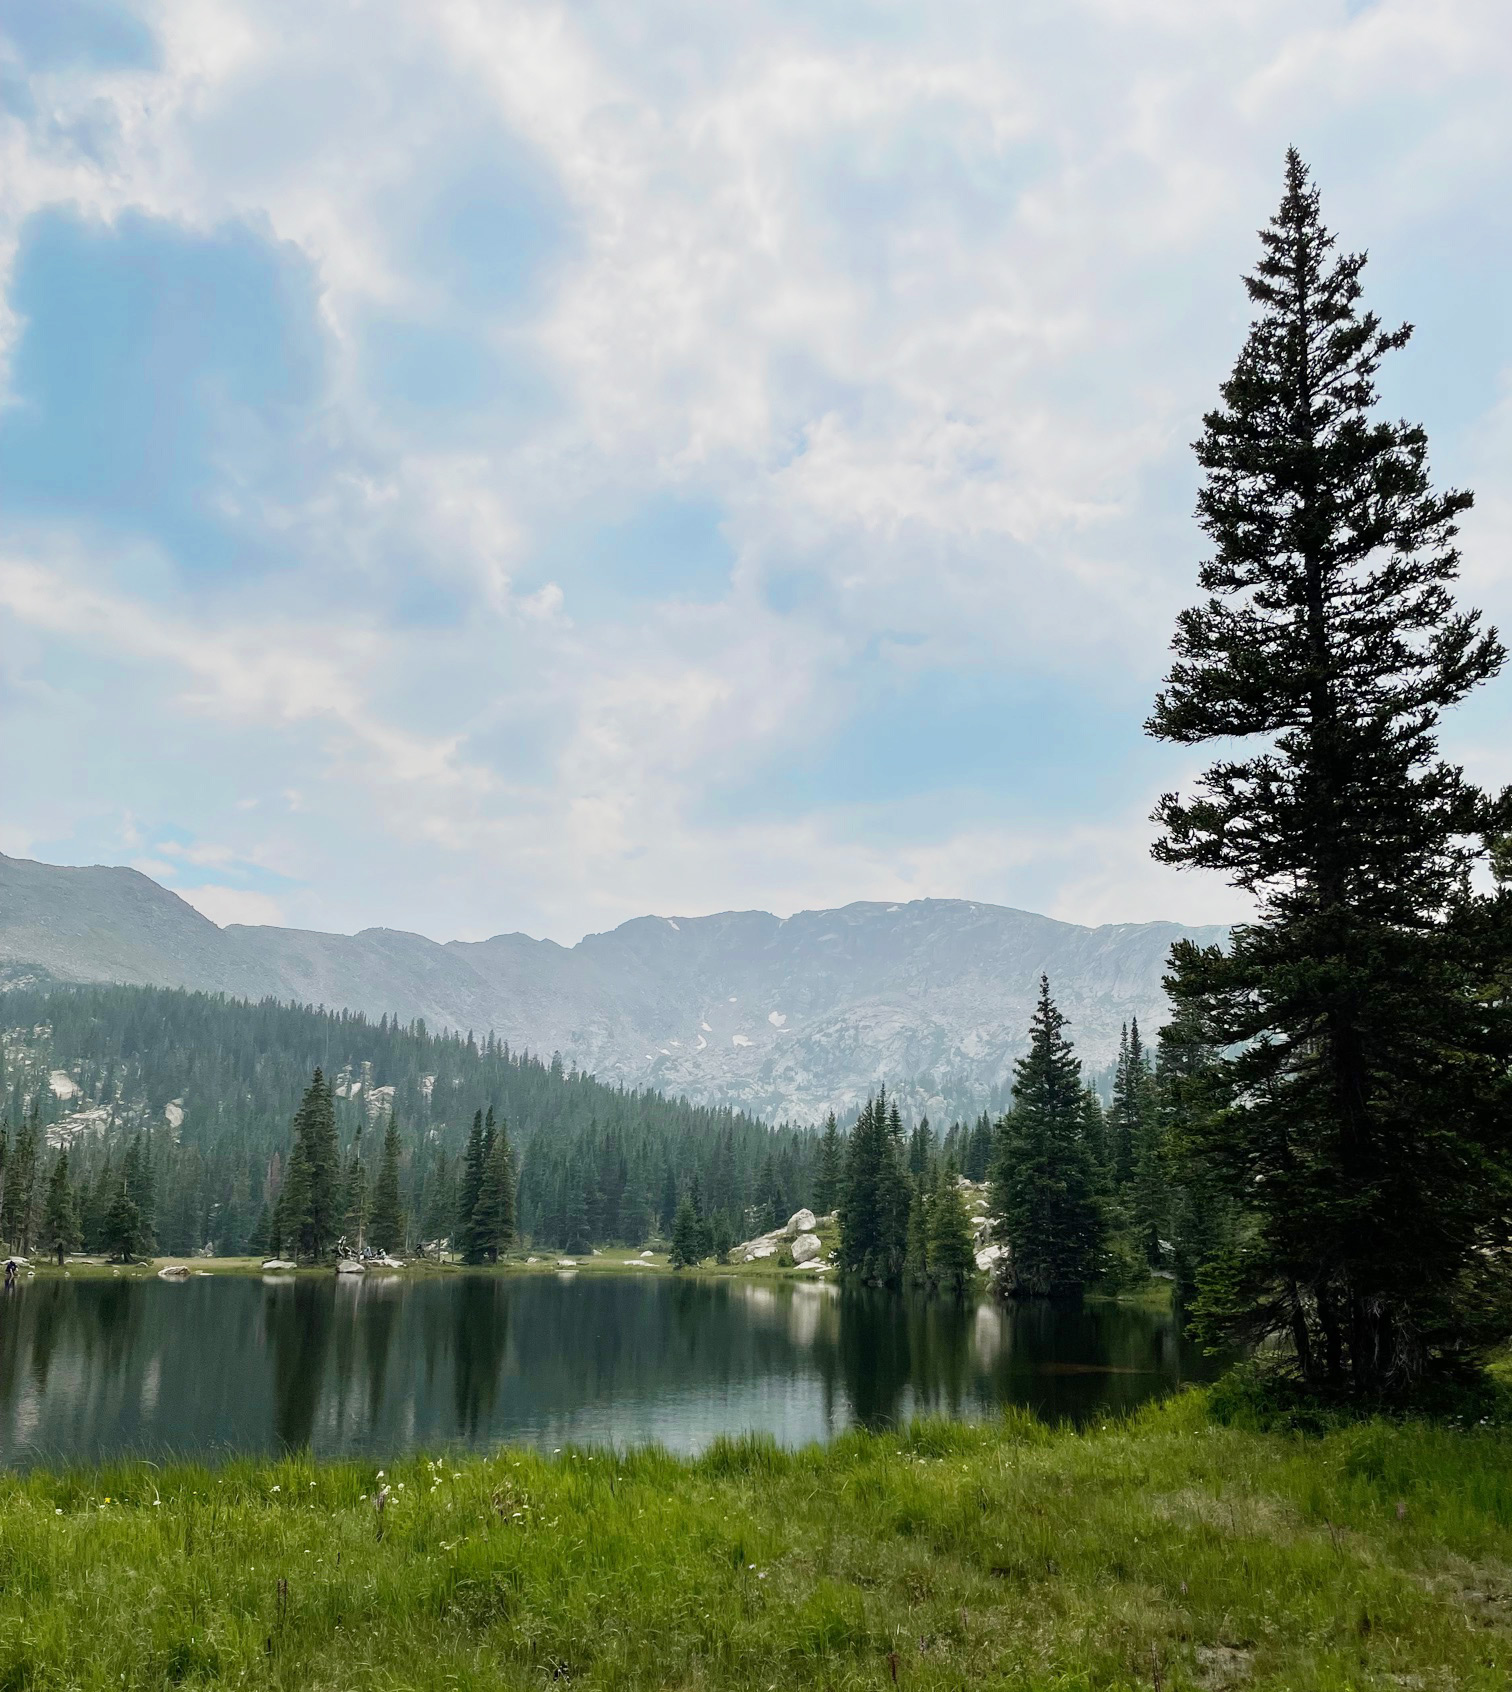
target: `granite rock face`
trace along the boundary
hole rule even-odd
[[[1083,1061],[1098,1069],[1113,1059],[1122,1022],[1135,1015],[1152,1035],[1166,1014],[1161,979],[1174,940],[1222,941],[1226,930],[1155,923],[1084,927],[998,906],[959,900],[865,903],[780,918],[760,911],[636,919],[568,947],[518,934],[447,944],[384,928],[349,936],[269,927],[218,927],[173,894],[132,869],[63,868],[0,856],[0,981],[45,978],[186,987],[422,1018],[433,1028],[473,1029],[617,1082],[737,1107],[770,1120],[818,1121],[832,1107],[843,1119],[884,1083],[910,1116],[926,1112],[938,1123],[1001,1103],[1022,1050],[1040,974],[1047,973]]]

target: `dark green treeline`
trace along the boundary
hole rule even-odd
[[[171,990],[95,986],[11,989],[0,996],[5,1039],[0,1079],[0,1236],[12,1249],[41,1250],[59,1124],[71,1124],[68,1173],[78,1234],[90,1250],[243,1253],[288,1248],[320,1253],[359,1238],[385,1249],[448,1237],[460,1251],[472,1213],[462,1214],[469,1139],[492,1117],[503,1149],[487,1177],[490,1211],[483,1257],[508,1237],[579,1250],[591,1243],[636,1243],[668,1230],[684,1195],[734,1237],[811,1202],[820,1136],[638,1090],[613,1087],[495,1040],[430,1033],[423,1024]],[[301,1217],[297,1241],[277,1207],[291,1182],[296,1190],[284,1213]],[[306,1168],[291,1153],[303,1143],[315,1158]],[[323,1098],[310,1097],[311,1076],[322,1073]]]

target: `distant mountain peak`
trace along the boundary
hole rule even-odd
[[[221,929],[176,895],[134,870],[113,867],[67,868],[0,856],[0,981],[39,971],[61,981],[107,981],[197,988],[256,999],[270,996],[498,1035],[515,1047],[551,1053],[605,1081],[649,1087],[778,1119],[815,1120],[831,1107],[844,1114],[884,1083],[915,1111],[946,1119],[1000,1102],[1024,1041],[1039,975],[1047,973],[1084,1060],[1096,1068],[1110,1061],[1122,1023],[1136,1015],[1153,1031],[1165,1017],[1162,976],[1173,939],[1221,940],[1227,931],[1165,922],[1085,926],[975,900],[866,901],[779,918],[765,911],[638,917],[566,947],[516,932],[445,944],[385,926],[349,935],[238,925]]]

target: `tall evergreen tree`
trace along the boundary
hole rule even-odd
[[[814,1208],[819,1215],[826,1215],[834,1211],[839,1201],[843,1169],[843,1142],[837,1126],[835,1114],[832,1109],[828,1114],[818,1147],[813,1194]]]
[[[1169,1194],[1170,1232],[1175,1254],[1173,1269],[1180,1295],[1187,1304],[1194,1297],[1201,1270],[1236,1242],[1239,1214],[1235,1198],[1218,1171],[1200,1154],[1203,1137],[1203,1118],[1209,1108],[1216,1054],[1203,1038],[1200,1020],[1190,1006],[1176,1005],[1171,1022],[1160,1030],[1156,1077],[1162,1134],[1173,1179]]]
[[[928,1207],[928,1272],[930,1280],[939,1289],[961,1295],[969,1290],[976,1276],[975,1253],[971,1225],[958,1182],[958,1172],[953,1163],[947,1163]]]
[[[268,1259],[276,1249],[270,1206],[265,1200],[260,1207],[247,1242],[247,1252],[251,1257],[262,1260]]]
[[[119,1180],[109,1149],[96,1167],[94,1177],[80,1206],[85,1249],[94,1252],[108,1251],[106,1234],[108,1213]]]
[[[1160,861],[1219,870],[1256,898],[1256,919],[1237,928],[1227,951],[1184,943],[1173,950],[1170,991],[1216,1053],[1209,1111],[1186,1141],[1246,1212],[1242,1240],[1204,1270],[1196,1313],[1207,1335],[1229,1340],[1283,1339],[1306,1381],[1364,1395],[1405,1387],[1429,1368],[1470,1358],[1509,1331],[1504,1262],[1512,1140],[1508,1087],[1512,1008],[1496,985],[1512,926],[1508,894],[1477,896],[1469,872],[1512,819],[1512,795],[1491,801],[1437,755],[1438,716],[1502,668],[1503,646],[1453,601],[1456,521],[1472,496],[1431,489],[1424,430],[1376,413],[1378,366],[1409,337],[1360,307],[1363,255],[1336,254],[1303,162],[1288,154],[1284,195],[1247,288],[1258,315],[1195,451],[1204,473],[1197,515],[1214,549],[1199,576],[1206,599],[1179,617],[1171,673],[1148,725],[1152,735],[1183,745],[1225,744],[1192,798],[1160,801]]]
[[[844,1273],[862,1280],[895,1285],[901,1277],[906,1256],[909,1191],[896,1110],[890,1111],[884,1090],[862,1108],[849,1137],[840,1211],[841,1237],[837,1260]]]
[[[50,1176],[41,1225],[41,1243],[44,1249],[55,1254],[60,1267],[67,1253],[78,1249],[81,1239],[77,1204],[69,1178],[69,1161],[66,1149],[59,1153]]]
[[[340,1213],[339,1153],[334,1106],[334,1095],[321,1070],[316,1069],[293,1120],[293,1141],[280,1197],[278,1221],[282,1249],[288,1249],[309,1260],[321,1260],[334,1246],[339,1229]]]
[[[1086,1139],[1080,1064],[1064,1031],[1068,1025],[1051,998],[1048,979],[1042,976],[1038,1003],[1031,1023],[1029,1052],[1016,1062],[1012,1111],[1005,1117],[992,1179],[994,1212],[1003,1221],[1011,1248],[1018,1292],[1038,1296],[1077,1293],[1095,1276],[1103,1245],[1104,1218],[1097,1196],[1097,1178]]]
[[[588,1218],[586,1172],[579,1161],[574,1160],[568,1163],[565,1173],[564,1224],[563,1246],[570,1252],[580,1252],[588,1250],[591,1244]]]
[[[694,1266],[701,1260],[701,1227],[699,1218],[691,1197],[686,1195],[680,1201],[674,1218],[669,1263],[673,1269]]]
[[[484,1252],[477,1235],[476,1218],[488,1153],[483,1113],[481,1108],[475,1115],[464,1153],[462,1174],[459,1186],[454,1241],[466,1263],[475,1264],[484,1261]]]
[[[1112,1099],[1107,1114],[1108,1172],[1114,1189],[1120,1191],[1128,1186],[1133,1174],[1137,1087],[1132,1084],[1129,1029],[1126,1022],[1121,1028],[1119,1048],[1115,1063]]]
[[[148,1254],[156,1248],[157,1197],[152,1138],[150,1133],[133,1135],[123,1162],[123,1174],[127,1189],[138,1214],[141,1240],[138,1250]],[[192,1250],[205,1242],[201,1237],[186,1242]]]
[[[455,1235],[460,1199],[453,1160],[447,1156],[444,1148],[437,1145],[425,1191],[420,1245],[423,1251],[430,1242],[439,1242]]]
[[[929,1222],[930,1194],[921,1175],[910,1182],[910,1199],[905,1248],[905,1278],[911,1285],[920,1286],[926,1284],[929,1277]]]
[[[1125,1230],[1130,1259],[1156,1268],[1162,1261],[1161,1241],[1169,1230],[1170,1195],[1157,1088],[1136,1017],[1123,1030],[1114,1081],[1113,1103],[1108,1113],[1107,1141],[1111,1142],[1111,1175],[1118,1215]]]
[[[341,1234],[350,1249],[360,1251],[366,1243],[369,1211],[369,1190],[361,1128],[352,1140],[341,1178]]]
[[[3,1207],[0,1211],[0,1236],[24,1255],[30,1249],[35,1199],[36,1168],[40,1130],[37,1109],[35,1105],[17,1131],[6,1161]]]
[[[140,1255],[147,1248],[143,1219],[123,1170],[116,1179],[104,1222],[105,1250],[125,1264]]]
[[[473,1243],[486,1261],[495,1262],[512,1242],[515,1230],[515,1181],[506,1125],[500,1121],[489,1140],[473,1223]]]
[[[963,1169],[968,1178],[977,1181],[987,1180],[992,1157],[993,1131],[989,1114],[984,1111],[979,1116],[970,1133]]]
[[[395,1118],[391,1111],[387,1121],[374,1193],[368,1231],[372,1244],[382,1252],[390,1253],[402,1250],[404,1243],[405,1227],[400,1194],[401,1139]]]

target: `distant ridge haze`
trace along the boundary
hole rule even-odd
[[[381,927],[350,935],[215,923],[145,875],[127,868],[54,866],[0,855],[0,964],[11,978],[36,970],[62,981],[170,986],[321,1004],[498,1036],[612,1080],[737,1106],[772,1119],[815,1120],[831,1107],[844,1116],[883,1082],[915,1112],[947,1117],[980,1108],[1006,1085],[1025,1036],[1039,974],[1047,973],[1084,1061],[1099,1068],[1115,1054],[1120,1026],[1135,1015],[1153,1032],[1166,1013],[1161,978],[1173,940],[1222,941],[1226,928],[1157,923],[1081,926],[991,904],[951,899],[860,903],[783,918],[757,911],[636,919],[567,947],[514,932],[479,942],[444,942]]]

